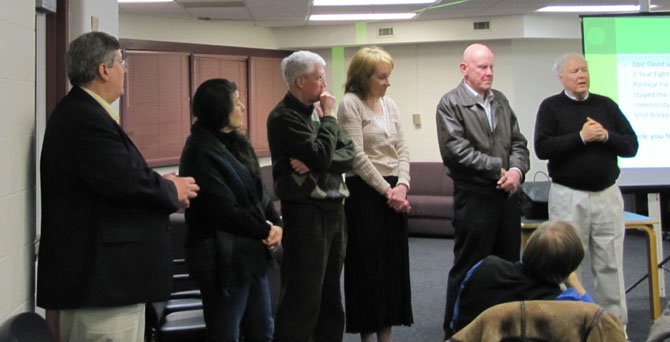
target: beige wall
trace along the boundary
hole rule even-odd
[[[70,6],[69,41],[73,40],[82,34],[96,29],[93,22],[97,20],[97,31],[102,31],[114,36],[118,37],[118,23],[119,19],[118,10],[118,4],[116,0],[70,0]]]
[[[535,15],[522,16],[505,16],[490,18],[469,18],[445,20],[422,21],[376,22],[356,24],[322,25],[303,27],[284,27],[275,29],[277,44],[280,48],[319,48],[337,46],[350,46],[374,44],[380,45],[467,41],[484,41],[508,39],[580,38],[580,24],[579,17],[573,14],[565,15]],[[475,21],[489,21],[490,28],[486,30],[474,30],[473,25]],[[379,28],[393,28],[393,36],[378,36]],[[551,25],[546,25],[547,21],[551,21]]]
[[[148,16],[134,15],[121,12],[119,16],[119,37],[123,38],[175,42],[229,46],[273,49],[277,48],[275,37],[271,29],[246,24],[217,21],[190,20],[174,18],[159,18]]]
[[[0,62],[0,108],[2,108],[2,123],[0,127],[0,217],[2,218],[0,242],[0,301],[0,322],[15,313],[32,309],[32,288],[33,270],[32,261],[35,226],[35,216],[34,195],[35,191],[34,134],[35,42],[35,13],[33,1],[0,1],[0,46],[12,48],[3,50],[2,64]]]

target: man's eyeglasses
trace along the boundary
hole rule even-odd
[[[304,77],[308,78],[314,81],[321,83],[325,83],[326,81],[326,75],[322,75],[316,78],[310,75],[305,75]]]
[[[119,60],[118,59],[114,59],[112,64],[107,67],[113,67],[113,65],[116,61],[117,62],[123,67],[121,68],[127,69],[128,65],[128,61],[127,59],[123,59]]]

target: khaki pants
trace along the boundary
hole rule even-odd
[[[627,312],[623,271],[623,246],[625,231],[625,224],[623,212],[623,200],[620,192],[616,184],[599,192],[580,191],[554,183],[551,187],[549,197],[549,219],[566,221],[572,223],[579,231],[586,255],[590,255],[591,262],[590,269],[594,279],[594,300],[601,306],[618,317],[623,324],[627,324]],[[584,271],[584,261],[580,267],[580,271]]]
[[[61,310],[59,315],[60,323],[59,327],[60,331],[61,342],[104,342],[130,342],[135,341],[140,342],[144,340],[145,318],[145,304],[134,304],[127,306],[120,307],[86,308],[67,310]]]

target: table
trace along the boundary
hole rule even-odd
[[[625,229],[632,229],[642,231],[646,234],[648,258],[647,257],[648,271],[649,295],[651,316],[652,320],[656,320],[660,315],[661,311],[660,304],[659,276],[657,270],[658,261],[657,250],[657,243],[656,234],[653,226],[659,222],[646,216],[641,215],[629,212],[624,212],[625,225]],[[522,246],[525,246],[530,235],[543,221],[541,220],[530,220],[522,217],[521,228]]]

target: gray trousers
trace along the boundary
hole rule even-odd
[[[580,191],[555,183],[551,187],[549,197],[549,219],[566,221],[571,223],[578,229],[586,255],[590,257],[591,262],[590,269],[594,279],[594,299],[596,303],[618,317],[623,324],[627,324],[627,311],[623,270],[623,246],[625,231],[625,224],[623,212],[623,201],[620,191],[616,185],[598,192]],[[584,272],[585,261],[580,266],[580,271]]]
[[[647,340],[647,342],[663,342],[670,341],[670,301],[666,306],[662,313],[661,317],[655,320],[650,330]]]

